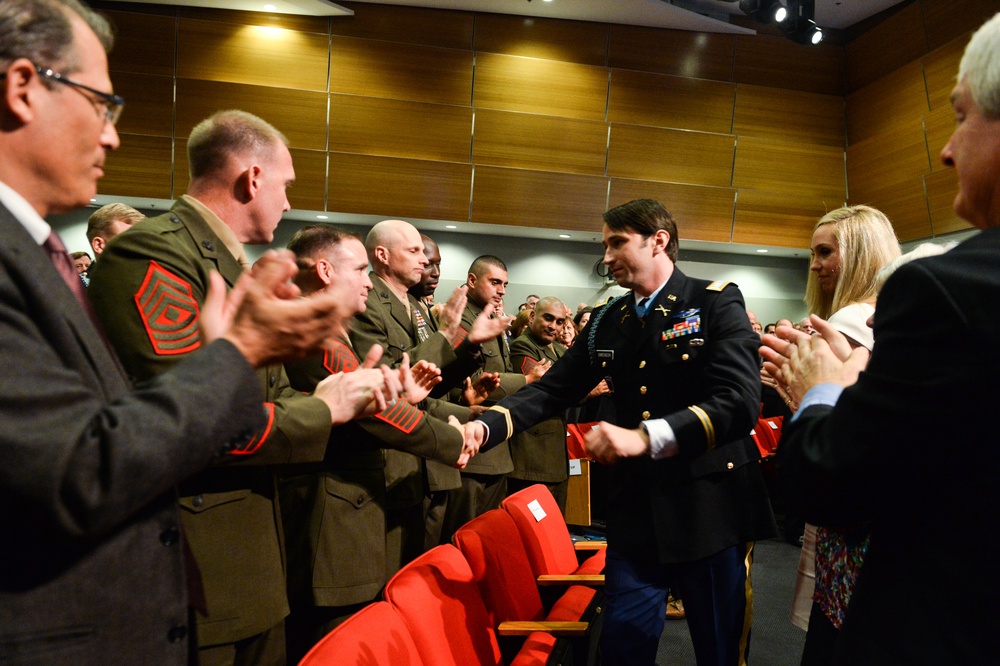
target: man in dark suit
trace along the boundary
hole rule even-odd
[[[486,448],[578,402],[603,378],[609,379],[618,425],[602,422],[587,438],[588,451],[610,467],[607,515],[607,601],[602,637],[603,664],[638,666],[654,664],[665,618],[668,587],[675,587],[683,598],[698,664],[737,664],[746,660],[752,611],[749,574],[754,540],[775,536],[776,529],[758,463],[759,455],[749,435],[759,411],[758,338],[751,330],[741,294],[734,285],[689,278],[675,267],[678,245],[676,224],[661,203],[638,199],[604,213],[604,261],[618,283],[631,291],[596,311],[589,325],[587,338],[579,340],[540,380],[499,403],[465,428],[473,445],[486,434]]]
[[[105,51],[113,41],[106,21],[73,0],[5,0],[0,6],[0,392],[0,449],[4,462],[0,474],[1,528],[5,545],[0,554],[0,662],[16,664],[188,663],[190,654],[189,591],[196,596],[200,588],[197,569],[185,568],[185,545],[171,487],[219,459],[242,450],[267,423],[252,368],[306,353],[327,343],[331,328],[342,325],[336,310],[337,296],[307,301],[295,299],[285,283],[295,269],[288,257],[268,256],[253,280],[248,276],[229,300],[216,275],[193,335],[200,343],[199,351],[158,378],[134,390],[88,313],[88,303],[59,237],[42,218],[84,206],[94,195],[106,155],[120,144],[114,125],[124,100],[112,94]]]
[[[898,269],[881,290],[874,320],[875,343],[869,362],[865,350],[850,351],[843,338],[818,317],[811,322],[823,335],[808,338],[780,325],[777,337],[766,335],[761,353],[801,405],[794,419],[785,427],[778,455],[779,469],[809,520],[832,526],[871,522],[870,546],[838,636],[833,661],[838,664],[988,664],[996,661],[1000,623],[1000,587],[991,575],[1000,546],[1000,489],[994,473],[1000,460],[995,412],[1000,401],[1000,363],[995,340],[1000,323],[1000,125],[1000,18],[997,14],[973,36],[962,59],[952,101],[958,125],[941,154],[942,163],[957,170],[959,185],[954,211],[983,231],[943,255],[914,261]]]
[[[198,348],[199,342],[188,335],[189,322],[202,306],[210,274],[216,270],[232,288],[249,267],[243,244],[267,244],[288,205],[286,190],[296,177],[286,140],[276,129],[258,117],[239,111],[222,111],[196,125],[187,141],[191,178],[187,193],[165,214],[139,222],[107,246],[94,273],[90,294],[95,310],[129,374],[143,381],[158,375]],[[205,584],[207,613],[198,615],[199,659],[203,665],[232,663],[285,664],[284,618],[288,611],[280,513],[276,498],[276,465],[322,461],[332,424],[343,423],[351,418],[321,384],[311,396],[292,389],[280,363],[258,370],[256,381],[264,393],[269,425],[243,454],[179,485],[178,498],[183,524]],[[222,374],[215,379],[219,386],[230,381]]]

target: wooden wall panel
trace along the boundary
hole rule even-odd
[[[219,110],[238,109],[257,115],[273,125],[287,137],[292,148],[322,150],[326,149],[327,97],[324,93],[299,90],[185,79],[177,79],[176,137],[183,138],[188,136],[195,125]]]
[[[468,106],[472,98],[473,58],[471,51],[382,42],[344,37],[333,37],[330,72],[330,92],[415,101]]]
[[[318,210],[325,210],[327,182],[327,153],[322,151],[300,150],[294,148],[290,150],[292,156],[296,174],[295,184],[288,190],[288,199],[293,209]]]
[[[607,157],[608,125],[602,122],[479,109],[475,115],[475,132],[472,155],[476,164],[595,175],[604,175]]]
[[[951,232],[969,229],[972,225],[959,217],[954,211],[953,204],[959,188],[958,183],[957,172],[953,169],[944,169],[925,176],[924,183],[927,194],[931,224],[934,235],[939,235]]]
[[[178,29],[177,77],[322,91],[326,90],[329,44],[327,35],[299,32],[285,29],[180,19]]]
[[[822,146],[790,143],[749,137],[740,137],[737,142],[733,186],[742,189],[763,190],[771,192],[788,192],[819,197],[829,200],[843,199],[845,194],[844,149]]]
[[[325,35],[329,34],[329,18],[294,14],[288,14],[273,12],[260,12],[179,6],[177,10],[179,18],[222,23],[229,23],[240,26],[253,26],[299,32],[307,32]]]
[[[695,78],[732,81],[733,77],[735,42],[735,35],[716,33],[700,33],[613,24],[610,29],[610,43],[608,63],[609,67]]]
[[[528,17],[502,14],[476,13],[474,47],[476,51],[537,58],[600,66],[607,65],[608,24]]]
[[[765,86],[779,86],[788,89],[825,94],[842,95],[844,91],[843,60],[843,49],[838,46],[823,44],[816,46],[803,46],[783,37],[760,35],[736,35],[736,49],[734,75],[734,82]]]
[[[135,135],[121,135],[121,146],[108,155],[105,165],[105,176],[98,182],[98,193],[122,196],[143,197],[171,199],[171,141],[169,137],[158,137]]]
[[[876,207],[888,216],[901,242],[930,237],[932,233],[928,209],[928,203],[922,176],[915,176],[899,181],[879,183],[866,188],[863,193],[852,191],[849,200],[850,204],[866,204]]]
[[[928,51],[920,3],[913,3],[899,11],[861,35],[844,48],[846,65],[847,91],[855,91],[920,58]]]
[[[919,117],[929,111],[926,88],[921,62],[918,60],[848,95],[846,99],[848,139],[848,145],[854,144],[874,135],[885,133],[894,127]]]
[[[957,74],[961,58],[968,42],[971,37],[971,33],[967,33],[930,53],[923,58],[923,66],[930,107],[933,111],[943,107],[950,107],[950,99],[951,93],[957,81]]]
[[[174,87],[173,78],[153,75],[112,71],[111,76],[115,92],[126,98],[126,106],[116,128],[121,133],[171,137],[173,130],[173,103]]]
[[[742,84],[737,87],[733,131],[736,135],[778,139],[795,142],[843,147],[845,143],[845,110],[843,97]]]
[[[956,126],[955,116],[950,106],[941,108],[924,116],[923,123],[926,139],[930,170],[935,171],[946,170],[940,159],[940,153],[948,141]]]
[[[864,199],[867,193],[884,184],[918,178],[931,171],[926,140],[921,121],[914,120],[900,125],[885,133],[870,137],[847,148],[847,168],[849,192],[853,201],[858,194]]]
[[[921,0],[920,4],[922,8],[929,49],[935,49],[968,32],[973,32],[989,18],[1000,10],[1000,3],[996,0]]]
[[[116,28],[115,45],[109,56],[109,69],[113,71],[133,72],[161,76],[174,76],[176,18],[171,16],[115,11],[102,11],[112,22]]]
[[[603,177],[490,167],[476,167],[474,180],[471,221],[478,223],[598,232],[602,229],[602,214],[606,209],[608,181]]]
[[[472,107],[432,104],[335,94],[330,96],[330,126],[329,147],[330,151],[454,162],[469,162],[472,139],[473,112]]]
[[[731,241],[735,190],[728,188],[718,188],[692,185],[613,178],[611,182],[609,201],[610,208],[641,198],[650,198],[658,200],[670,211],[677,224],[681,248],[683,249],[685,240],[694,240],[727,243]]]
[[[686,183],[723,187],[729,187],[732,182],[733,164],[736,140],[732,135],[695,132],[612,124],[608,155],[608,175],[613,177]]]
[[[831,199],[785,192],[779,193],[750,190],[741,190],[737,193],[733,243],[799,248],[809,247],[815,223],[826,213],[842,206],[845,198]]]
[[[609,122],[695,130],[705,132],[730,133],[732,128],[735,93],[735,85],[728,83],[614,69],[611,78],[608,118]]]
[[[468,220],[472,172],[472,165],[356,155],[331,152],[329,160],[328,210],[352,213],[462,221]]]
[[[338,17],[331,20],[331,31],[335,35],[447,48],[472,50],[474,29],[474,14],[470,12],[352,2],[341,2],[336,3],[354,10],[355,14],[351,17]]]
[[[604,120],[606,115],[608,88],[608,72],[606,68],[530,58],[483,53],[478,53],[476,57],[475,87],[473,91],[473,105],[477,107],[594,120]]]

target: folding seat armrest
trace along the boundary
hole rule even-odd
[[[603,550],[607,548],[607,541],[594,541],[588,540],[586,541],[579,541],[574,543],[575,550],[580,551],[592,551]]]
[[[500,623],[497,632],[499,636],[526,636],[536,632],[544,632],[559,637],[581,637],[586,635],[589,627],[589,622],[551,621],[507,621]]]
[[[595,586],[603,586],[605,582],[605,574],[544,574],[537,577],[537,585],[542,586],[574,585]]]

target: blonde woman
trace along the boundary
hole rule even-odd
[[[867,322],[874,312],[879,285],[878,275],[882,268],[900,257],[901,249],[890,221],[883,213],[869,206],[857,205],[834,210],[822,217],[814,228],[811,243],[812,258],[805,299],[810,311],[826,319],[850,340],[853,347],[862,346],[871,350],[874,342],[872,332]],[[807,524],[792,615],[793,624],[809,629],[801,664],[810,665],[828,663],[832,655],[832,648],[867,547],[867,528],[829,529]]]

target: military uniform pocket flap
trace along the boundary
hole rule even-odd
[[[232,491],[213,493],[205,493],[189,496],[180,497],[178,501],[181,507],[190,512],[195,513],[199,513],[218,506],[242,500],[250,496],[252,490],[247,488]]]
[[[350,482],[346,482],[340,479],[327,477],[325,480],[325,487],[327,494],[337,498],[349,504],[357,509],[361,509],[376,498],[369,488],[359,484]]]
[[[712,474],[731,472],[751,462],[755,462],[756,459],[751,457],[743,441],[739,441],[724,446],[718,447],[699,456],[691,461],[690,468],[692,477],[697,478]]]

